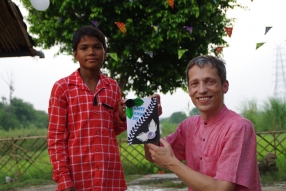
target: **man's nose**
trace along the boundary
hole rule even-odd
[[[207,85],[204,83],[200,83],[199,86],[199,90],[198,90],[200,94],[203,94],[207,92]]]

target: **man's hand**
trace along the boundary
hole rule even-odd
[[[160,167],[169,169],[169,167],[177,162],[178,162],[178,160],[175,156],[171,147],[168,142],[161,138],[160,141],[160,143],[164,146],[162,147],[158,146],[150,143],[151,144],[146,144],[146,148],[147,146],[151,155],[152,159],[156,165],[160,166]]]
[[[160,95],[159,94],[155,94],[150,97],[155,98],[157,98],[158,108],[158,115],[160,116],[162,113],[162,109],[160,99]]]

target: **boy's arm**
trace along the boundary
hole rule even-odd
[[[53,170],[53,180],[58,183],[59,190],[63,190],[74,186],[71,180],[70,173],[67,167],[68,154],[67,147],[68,137],[68,133],[66,125],[67,119],[67,102],[64,96],[62,88],[56,84],[55,84],[52,91],[49,103],[49,122],[47,139],[48,145],[48,151]]]
[[[123,110],[124,104],[125,106],[125,101],[123,100],[122,99],[120,91],[119,86],[117,86],[117,90],[114,90],[117,92],[117,96],[116,98],[117,102],[114,108],[114,118],[113,125],[114,131],[116,136],[123,132],[127,129],[126,117],[125,110]]]

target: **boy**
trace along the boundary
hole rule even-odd
[[[125,101],[121,100],[120,89],[116,81],[103,75],[100,71],[101,66],[106,58],[106,48],[105,35],[95,27],[85,26],[75,32],[72,43],[74,58],[78,61],[80,65],[79,69],[67,77],[61,79],[55,83],[52,89],[49,104],[49,123],[47,140],[48,142],[48,151],[53,170],[53,179],[57,184],[57,191],[63,190],[67,191],[71,191],[75,190],[80,191],[104,191],[108,190],[119,191],[126,190],[126,183],[124,177],[116,136],[126,130]]]

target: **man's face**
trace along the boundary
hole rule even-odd
[[[189,85],[188,89],[190,98],[191,97],[192,101],[196,107],[200,110],[202,116],[205,120],[210,118],[217,114],[221,110],[223,106],[223,96],[228,90],[229,85],[227,80],[224,84],[221,84],[221,81],[217,73],[217,69],[207,65],[201,68],[195,65],[188,71],[189,81]]]
[[[88,36],[84,36],[80,41],[77,46],[76,52],[75,50],[74,53],[74,58],[80,63],[80,67],[86,69],[97,69],[99,70],[106,56],[106,52],[101,42],[95,37]]]

